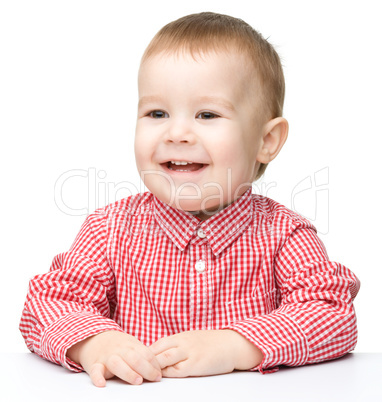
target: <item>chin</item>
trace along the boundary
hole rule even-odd
[[[194,212],[198,211],[208,213],[206,214],[215,213],[223,207],[232,202],[234,200],[228,200],[220,193],[211,192],[205,193],[198,191],[193,187],[189,189],[185,187],[180,190],[179,187],[166,186],[165,183],[159,181],[155,183],[148,183],[146,184],[147,188],[163,202],[174,208],[188,212]],[[147,184],[152,184],[151,186]]]
[[[192,212],[199,211],[202,209],[201,200],[177,199],[170,203],[168,204],[172,206],[172,207],[188,212]]]

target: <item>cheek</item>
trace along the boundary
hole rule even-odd
[[[134,147],[135,157],[138,168],[144,168],[149,162],[152,155],[153,145],[152,141],[150,141],[150,137],[141,133],[137,130],[135,138]]]
[[[239,187],[241,188],[244,183],[248,184],[253,182],[254,174],[256,170],[256,165],[255,150],[247,144],[247,148],[244,147],[245,144],[242,146],[231,147],[231,152],[226,153],[225,157],[226,158],[222,157],[222,163],[225,163],[226,168],[231,168],[230,176],[232,181],[232,189]],[[254,147],[254,143],[250,146]]]
[[[246,165],[248,165],[253,158],[252,157],[253,151],[244,144],[241,138],[236,141],[230,141],[230,142],[222,140],[213,145],[214,160],[219,167],[223,167],[235,169],[242,169]]]
[[[135,140],[134,149],[136,164],[139,171],[140,169],[141,171],[144,160],[143,162],[143,154],[141,144],[138,142],[140,141]]]

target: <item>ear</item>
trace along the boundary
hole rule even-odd
[[[283,146],[287,138],[288,134],[289,125],[286,119],[282,117],[278,117],[271,120],[266,123],[263,128],[262,144],[257,156],[257,161],[264,164],[267,164],[273,160],[277,155]]]

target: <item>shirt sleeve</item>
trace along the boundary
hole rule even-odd
[[[252,370],[258,370],[262,373],[278,371],[278,365],[297,366],[337,358],[354,349],[357,339],[356,319],[353,302],[360,286],[358,278],[348,269],[340,263],[329,261],[325,248],[319,239],[313,226],[309,224],[298,224],[274,258],[274,272],[276,284],[276,292],[279,299],[278,308],[268,314],[258,316],[231,323],[228,328],[238,332],[262,350],[264,357],[260,365]]]
[[[29,289],[20,324],[20,330],[29,349],[43,358],[62,365],[73,371],[82,371],[81,367],[66,357],[66,352],[70,346],[90,336],[109,330],[123,331],[111,318],[115,304],[115,286],[114,275],[108,264],[106,252],[107,244],[106,219],[102,211],[91,215],[87,218],[69,251],[58,255],[54,258],[49,272],[32,278],[29,284]]]

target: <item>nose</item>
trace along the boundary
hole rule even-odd
[[[182,119],[173,119],[170,123],[167,128],[165,139],[165,143],[182,144],[194,144],[196,141],[196,137],[192,129],[192,126],[190,122],[186,121],[186,119]]]

